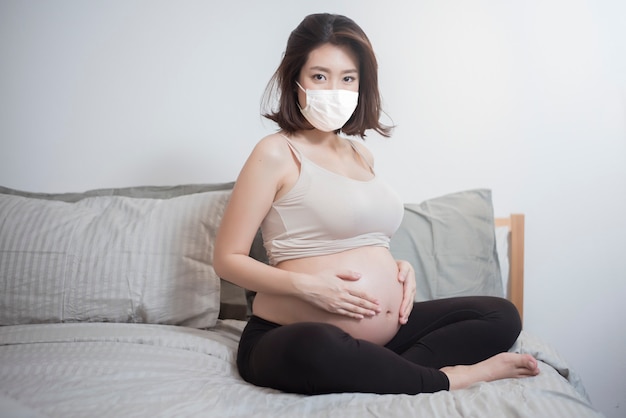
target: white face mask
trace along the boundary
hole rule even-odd
[[[306,93],[306,107],[303,109],[298,105],[303,115],[311,125],[323,132],[333,132],[343,127],[353,114],[358,104],[358,92],[343,90],[306,90],[296,81],[297,86]]]

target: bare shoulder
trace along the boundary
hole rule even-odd
[[[274,184],[279,188],[287,175],[293,170],[293,158],[288,143],[280,134],[276,133],[267,136],[261,139],[255,146],[248,158],[240,174],[240,179],[255,184],[259,182],[265,182],[268,184]]]
[[[290,151],[289,147],[285,139],[278,133],[274,133],[263,138],[257,143],[252,152],[252,156],[266,160],[269,162],[275,163],[289,161]]]
[[[253,152],[257,152],[262,155],[278,157],[289,155],[289,147],[286,140],[281,134],[275,133],[276,134],[271,134],[261,139],[256,145]]]

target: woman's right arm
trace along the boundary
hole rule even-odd
[[[359,291],[352,289],[349,284],[360,277],[356,272],[340,272],[322,277],[314,277],[306,274],[292,272],[270,266],[249,257],[250,247],[262,221],[270,209],[275,197],[286,184],[291,184],[297,179],[298,170],[290,150],[285,141],[276,135],[271,135],[260,141],[249,156],[239,175],[224,213],[217,235],[214,250],[214,268],[218,276],[244,288],[261,293],[295,296],[328,311],[356,318],[374,315],[378,309],[376,301]]]
[[[275,294],[294,294],[292,279],[288,273],[264,264],[249,257],[250,247],[261,223],[271,207],[275,196],[280,190],[289,171],[287,164],[289,156],[278,141],[271,136],[263,139],[255,147],[245,163],[238,177],[222,219],[217,235],[214,250],[214,269],[219,276],[249,290]]]

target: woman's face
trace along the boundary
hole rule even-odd
[[[304,89],[317,90],[317,89],[328,90],[346,90],[359,92],[359,69],[357,56],[352,50],[344,46],[338,46],[328,43],[326,43],[315,49],[310,52],[307,60],[300,72],[298,81]],[[298,93],[298,100],[301,108],[306,108],[306,93],[296,86]]]

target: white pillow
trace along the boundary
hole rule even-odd
[[[0,325],[54,322],[98,321],[173,324],[201,328],[214,326],[219,312],[220,282],[212,267],[213,241],[231,190],[217,190],[164,199],[111,196],[86,197],[74,203],[4,194],[0,195]]]

